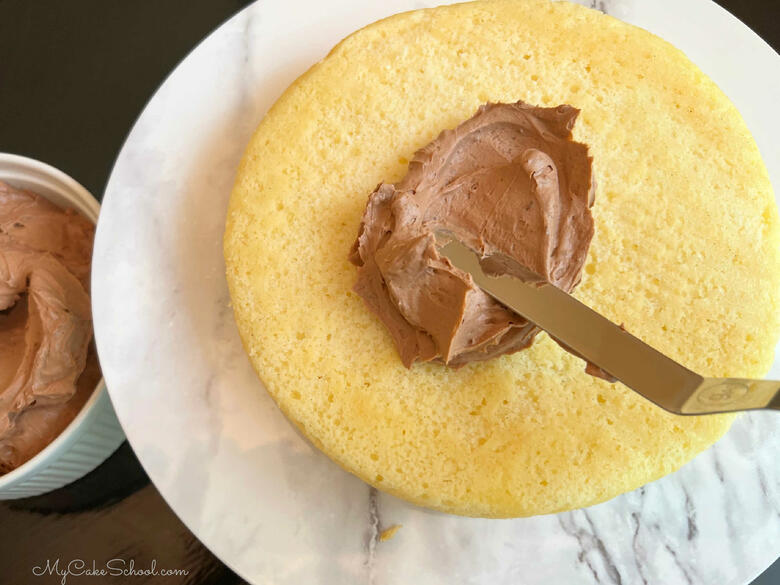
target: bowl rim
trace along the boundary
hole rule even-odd
[[[92,392],[77,414],[55,438],[35,455],[18,467],[0,476],[0,490],[21,482],[45,470],[63,452],[74,442],[85,421],[90,417],[96,405],[107,392],[102,375]],[[79,211],[96,224],[100,207],[100,203],[83,185],[62,171],[44,162],[25,156],[0,151],[0,180],[6,181],[5,164],[12,165],[39,179],[54,179],[53,187]],[[13,184],[13,178],[9,178],[9,184]]]

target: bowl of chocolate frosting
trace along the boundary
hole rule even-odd
[[[90,290],[92,248],[99,204],[77,181],[49,165],[22,156],[0,153],[0,500],[39,495],[80,478],[105,460],[124,439],[103,381],[93,339]]]

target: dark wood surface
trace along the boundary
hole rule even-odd
[[[101,197],[115,158],[134,121],[165,76],[208,33],[249,2],[237,0],[0,0],[0,151],[22,154],[46,161],[72,175],[96,195]],[[110,559],[134,560],[136,568],[149,568],[154,560],[158,567],[187,570],[189,574],[170,577],[68,577],[68,584],[165,584],[232,585],[244,583],[197,541],[165,503],[142,469],[127,443],[89,476],[45,496],[0,503],[0,585],[46,585],[60,582],[53,576],[35,577],[32,569],[48,559],[83,559],[101,566]],[[780,45],[780,10],[776,0],[723,0],[719,2],[759,33],[776,51]],[[780,584],[780,565],[777,561],[754,585]]]

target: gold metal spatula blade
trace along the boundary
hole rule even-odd
[[[740,410],[769,409],[780,410],[780,381],[733,378],[706,378],[686,368],[653,348],[550,283],[530,283],[511,276],[489,276],[484,272],[476,253],[456,239],[451,239],[438,250],[457,268],[471,275],[476,285],[501,303],[544,330],[587,360],[646,398],[670,412],[687,415],[720,413]]]

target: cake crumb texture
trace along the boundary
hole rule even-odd
[[[395,524],[384,530],[380,533],[379,538],[380,541],[383,542],[387,541],[393,538],[402,526],[399,524]]]
[[[387,332],[352,290],[357,273],[347,259],[368,196],[379,182],[402,179],[413,152],[472,115],[481,103],[524,101],[545,107],[568,103],[582,110],[573,138],[589,145],[598,182],[594,209],[595,234],[576,297],[681,363],[705,375],[759,377],[767,373],[780,330],[780,227],[770,182],[758,150],[739,113],[719,89],[676,48],[645,31],[581,6],[540,0],[496,0],[403,13],[370,25],[345,39],[283,94],[259,125],[243,157],[229,205],[224,244],[228,283],[239,332],[253,365],[275,401],[310,440],[343,467],[378,488],[421,505],[463,515],[506,517],[551,513],[598,503],[672,472],[724,435],[734,416],[681,417],[669,414],[619,384],[612,385],[584,374],[584,365],[542,333],[529,350],[455,370],[431,363],[405,369]]]

